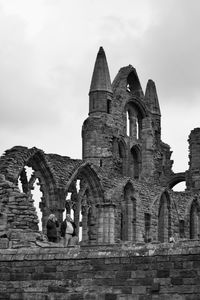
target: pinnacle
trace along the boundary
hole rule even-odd
[[[90,88],[90,92],[97,91],[107,91],[112,93],[111,83],[109,71],[106,56],[103,48],[102,45],[99,49],[96,59],[95,65],[94,67],[92,79]]]

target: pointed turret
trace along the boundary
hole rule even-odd
[[[90,101],[89,110],[89,114],[97,112],[101,112],[110,113],[112,96],[112,90],[110,76],[107,62],[105,53],[102,47],[100,47],[96,60],[94,68],[90,87],[89,96],[89,103]]]
[[[145,97],[145,101],[150,110],[153,114],[161,115],[159,103],[157,94],[156,87],[154,81],[150,80],[149,79],[146,88]]]

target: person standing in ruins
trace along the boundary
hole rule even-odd
[[[47,225],[46,224],[47,229],[47,233],[48,241],[53,242],[57,242],[57,227],[59,227],[59,224],[57,219],[55,215],[54,214],[50,214],[48,218]]]
[[[75,230],[76,226],[74,222],[69,214],[67,214],[65,219],[61,224],[61,237],[65,238],[64,239],[64,245],[65,247],[69,245],[75,245],[73,244],[77,243],[77,238],[74,239],[75,236],[76,238],[76,234]]]

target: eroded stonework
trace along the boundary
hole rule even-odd
[[[50,213],[54,213],[61,224],[65,212],[73,214],[80,242],[78,247],[87,246],[117,245],[122,248],[125,243],[135,244],[142,243],[172,242],[181,240],[183,245],[186,240],[199,240],[200,228],[200,127],[192,130],[189,139],[189,169],[180,173],[174,173],[172,169],[171,151],[170,146],[163,142],[161,138],[161,115],[155,83],[149,80],[144,94],[136,71],[131,65],[121,68],[111,85],[108,66],[103,48],[99,49],[92,78],[89,95],[89,116],[83,123],[82,132],[83,156],[80,160],[54,154],[46,154],[41,149],[18,146],[6,151],[0,159],[0,247],[6,249],[15,248],[64,247],[60,242],[53,246],[45,237],[47,220]],[[42,215],[42,233],[38,227],[38,218],[32,193],[33,186],[37,179],[42,194],[40,208]],[[183,181],[187,182],[185,192],[175,192],[171,189],[178,183]],[[32,168],[33,171],[29,179],[26,167]],[[22,191],[18,190],[20,180]],[[101,299],[122,299],[110,297]]]

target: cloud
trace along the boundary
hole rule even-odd
[[[200,1],[194,1],[190,3],[184,0],[182,1],[168,1],[166,6],[162,6],[163,1],[160,1],[160,5],[158,4],[155,16],[157,16],[157,21],[151,26],[149,28],[141,40],[140,51],[138,54],[141,64],[145,66],[148,73],[152,73],[152,75],[158,84],[163,96],[168,98],[168,100],[176,98],[179,103],[187,96],[191,99],[196,99],[196,95],[200,93],[200,62],[197,58],[200,50],[200,38],[198,33],[199,21],[198,11],[200,10]]]
[[[121,67],[131,64],[137,69],[139,77],[144,90],[149,77],[156,82],[163,118],[163,141],[169,142],[177,154],[185,147],[190,129],[197,125],[198,115],[191,109],[200,110],[198,102],[200,91],[200,63],[199,59],[200,45],[200,38],[198,34],[200,1],[194,0],[191,3],[187,0],[156,0],[152,1],[146,0],[137,1],[133,0],[124,0],[123,4],[118,0],[101,1],[91,0],[80,1],[76,0],[17,0],[0,0],[0,96],[1,108],[0,115],[1,137],[1,151],[16,144],[39,147],[48,152],[55,152],[74,157],[80,157],[81,145],[80,131],[83,120],[88,116],[88,93],[95,60],[99,46],[103,46],[107,56],[112,80]],[[176,155],[181,168],[181,159],[185,163],[185,159]],[[180,135],[186,141],[182,144],[180,140]],[[184,131],[184,136],[179,133]],[[181,126],[186,123],[186,127]]]

